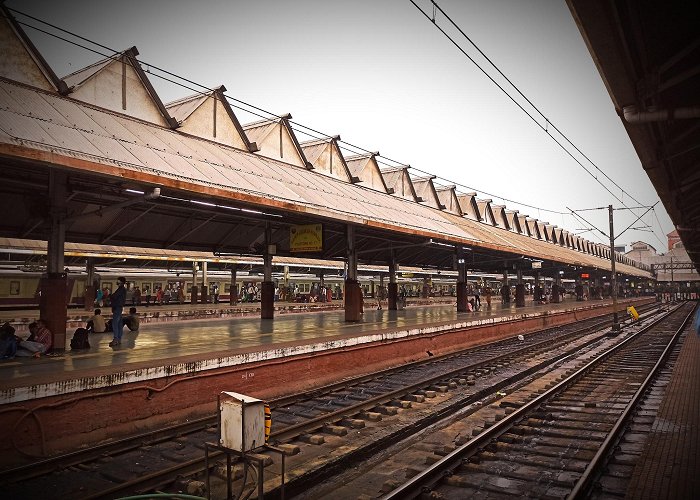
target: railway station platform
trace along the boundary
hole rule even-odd
[[[675,500],[700,498],[700,406],[700,336],[688,326],[682,348],[661,402],[656,418],[646,439],[645,446],[632,474],[626,498],[644,500]]]
[[[217,394],[229,390],[264,399],[321,387],[342,378],[352,377],[484,343],[605,314],[613,310],[610,300],[579,301],[567,300],[561,303],[520,307],[495,303],[476,312],[457,313],[455,305],[412,305],[401,311],[375,310],[366,306],[361,323],[345,323],[343,310],[278,315],[273,321],[251,317],[142,323],[140,331],[125,331],[121,346],[109,347],[111,333],[91,334],[91,349],[38,358],[16,358],[0,362],[0,428],[13,430],[12,440],[0,440],[8,448],[1,451],[11,457],[9,446],[37,455],[66,449],[213,413]],[[622,319],[626,305],[655,302],[653,297],[619,300]]]

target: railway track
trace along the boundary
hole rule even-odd
[[[636,406],[649,388],[656,374],[663,366],[692,314],[693,306],[687,304],[669,313],[663,320],[626,337],[621,343],[598,354],[584,365],[528,402],[528,394],[515,394],[509,400],[503,399],[499,407],[516,409],[422,471],[416,471],[413,478],[384,495],[382,500],[426,497],[440,499],[527,497],[540,498],[585,498],[590,496],[593,486],[606,479],[602,467],[615,458],[613,453],[634,413]]]
[[[393,440],[401,439],[464,407],[488,396],[526,376],[531,376],[543,368],[600,341],[604,336],[597,332],[609,325],[609,318],[597,319],[531,334],[515,344],[513,340],[498,342],[400,368],[342,382],[308,394],[273,401],[273,441],[286,444],[285,451],[289,452],[288,465],[295,468],[295,454],[303,448],[302,456],[312,456],[320,450],[342,447],[347,451],[312,467],[301,466],[289,488],[301,492],[315,482],[364,457]],[[8,492],[17,491],[25,495],[32,489],[54,491],[52,498],[113,498],[122,495],[171,487],[175,476],[195,477],[203,471],[203,442],[216,440],[217,431],[213,425],[214,419],[203,419],[183,427],[177,426],[88,450],[47,460],[0,474],[0,482]],[[340,444],[356,434],[367,432],[377,435],[370,444],[351,446]],[[203,482],[195,480],[178,482],[174,489],[202,494]],[[268,466],[272,479],[267,486],[273,490],[280,473]],[[214,472],[224,476],[219,466]]]

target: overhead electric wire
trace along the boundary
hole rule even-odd
[[[641,205],[643,204],[635,199],[630,193],[626,191],[611,178],[601,169],[584,153],[549,119],[544,114],[498,67],[473,41],[434,0],[430,1],[448,20],[497,72],[513,87],[519,95],[523,97],[528,104],[550,125],[580,154],[598,171],[623,193],[628,195],[631,199]]]
[[[542,130],[602,187],[614,198],[624,206],[627,207],[623,200],[614,193],[595,175],[587,168],[559,141],[549,132],[549,124],[560,135],[598,171],[623,193],[640,205],[644,205],[621,187],[601,169],[586,155],[539,110],[501,70],[486,55],[434,0],[430,0],[433,5],[433,15],[432,19],[414,0],[408,0],[468,59],[495,85]],[[435,16],[435,8],[437,8],[462,35],[516,91],[545,121],[545,127],[530,113],[472,57],[441,27],[436,23]]]
[[[417,5],[414,0],[409,0],[427,19],[431,21],[436,28],[469,60],[495,85],[542,130],[559,145],[562,150],[564,151],[577,163],[607,191],[618,201],[623,204],[622,200],[605,185],[569,151],[548,132],[548,127],[542,126],[536,118],[529,112],[500,84],[463,49],[458,42],[453,39],[449,34],[436,23],[435,19],[431,19],[425,11]]]

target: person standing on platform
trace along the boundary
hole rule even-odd
[[[490,309],[491,309],[492,292],[490,287],[487,286],[484,293],[485,293],[485,296],[487,304],[487,308]]]
[[[110,347],[120,345],[123,331],[122,311],[126,301],[126,291],[125,287],[126,279],[120,276],[117,280],[117,290],[112,293],[111,296],[112,321],[113,339],[109,344]]]
[[[94,305],[98,307],[102,307],[103,305],[103,290],[98,287],[97,287]]]
[[[151,288],[148,286],[146,286],[144,290],[145,299],[146,301],[145,306],[148,307],[151,299]]]
[[[479,287],[477,285],[474,290],[474,310],[480,310],[481,306],[480,295]]]

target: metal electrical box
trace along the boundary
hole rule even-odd
[[[223,391],[219,399],[220,421],[220,436],[219,445],[240,452],[246,452],[265,445],[265,425],[264,402],[258,399],[232,392]]]

